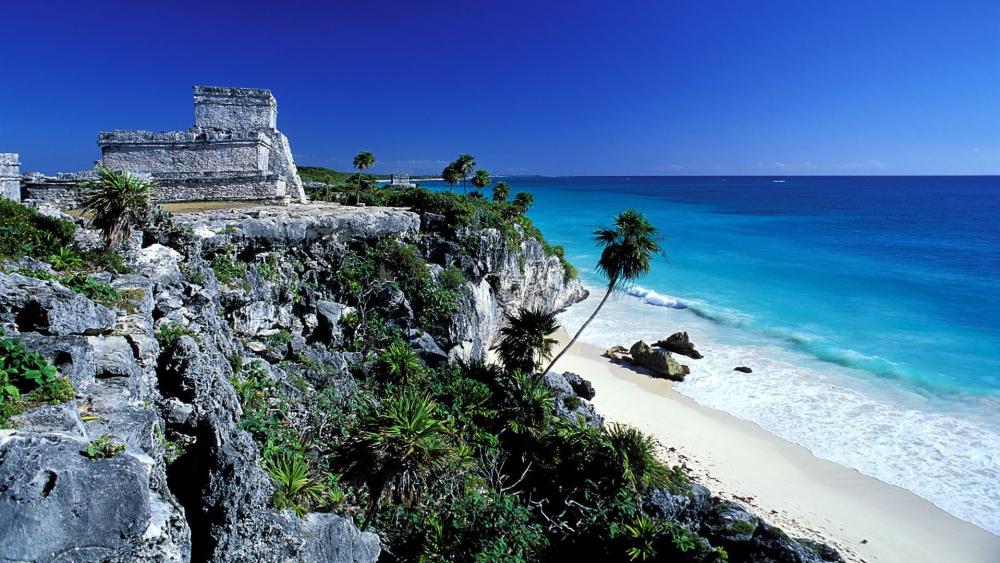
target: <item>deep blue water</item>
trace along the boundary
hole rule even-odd
[[[598,253],[590,238],[594,227],[608,225],[617,211],[631,207],[642,211],[663,232],[666,254],[632,292],[611,302],[581,339],[600,345],[625,344],[686,329],[706,357],[691,363],[692,374],[676,389],[703,404],[728,411],[808,448],[818,455],[912,490],[957,515],[1000,534],[1000,281],[1000,177],[510,177],[511,191],[530,190],[536,202],[529,214],[550,241],[563,246],[586,284],[598,293],[604,282],[593,269]],[[596,297],[560,317],[568,329],[576,329],[593,308]],[[752,377],[732,372],[734,365],[752,365]]]

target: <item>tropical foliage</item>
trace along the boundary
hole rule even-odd
[[[149,219],[152,208],[153,182],[141,178],[126,171],[102,167],[97,169],[98,180],[82,184],[83,196],[83,210],[90,215],[91,225],[101,231],[109,247],[114,247],[130,237],[132,228],[145,222]]]
[[[352,162],[353,166],[358,170],[358,174],[355,180],[355,186],[354,203],[356,204],[360,203],[360,194],[362,186],[362,175],[366,169],[373,167],[375,163],[375,157],[373,153],[366,151],[362,151],[355,155]]]
[[[550,336],[560,328],[553,312],[546,312],[539,309],[528,309],[521,307],[513,314],[505,313],[506,325],[500,329],[500,339],[495,348],[501,362],[506,370],[533,373],[537,370],[541,362],[551,357],[551,350],[558,341]]]

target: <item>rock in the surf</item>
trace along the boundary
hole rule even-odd
[[[752,369],[749,367],[743,366],[739,366],[734,368],[734,371],[742,372],[747,374],[752,373]]]
[[[641,340],[631,346],[630,352],[634,364],[651,370],[663,376],[667,379],[675,381],[682,381],[687,373],[686,367],[677,362],[668,351],[660,348],[653,348]]]
[[[670,352],[687,356],[696,359],[700,359],[704,356],[696,350],[694,345],[690,340],[687,332],[677,332],[665,339],[658,341],[653,344],[654,347],[662,348]]]

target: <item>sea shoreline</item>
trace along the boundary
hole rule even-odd
[[[912,492],[816,456],[804,448],[767,431],[754,423],[702,405],[674,390],[671,383],[611,362],[601,356],[601,348],[578,341],[553,369],[578,373],[595,385],[595,407],[608,421],[632,425],[655,436],[661,443],[663,459],[673,465],[684,465],[695,479],[709,487],[716,494],[743,504],[761,517],[795,535],[830,543],[852,561],[979,562],[1000,558],[1000,537],[954,516]],[[560,330],[560,344],[569,338]]]

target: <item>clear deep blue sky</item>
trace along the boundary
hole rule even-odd
[[[721,1],[595,2],[582,1],[414,2],[177,2],[12,0],[4,3],[0,23],[0,151],[21,152],[24,172],[86,169],[98,155],[96,132],[116,128],[185,129],[193,123],[191,85],[270,87],[279,101],[279,127],[289,136],[298,163],[345,168],[357,150],[373,150],[380,170],[437,171],[459,152],[469,152],[494,173],[588,174],[1000,174],[1000,1]]]

